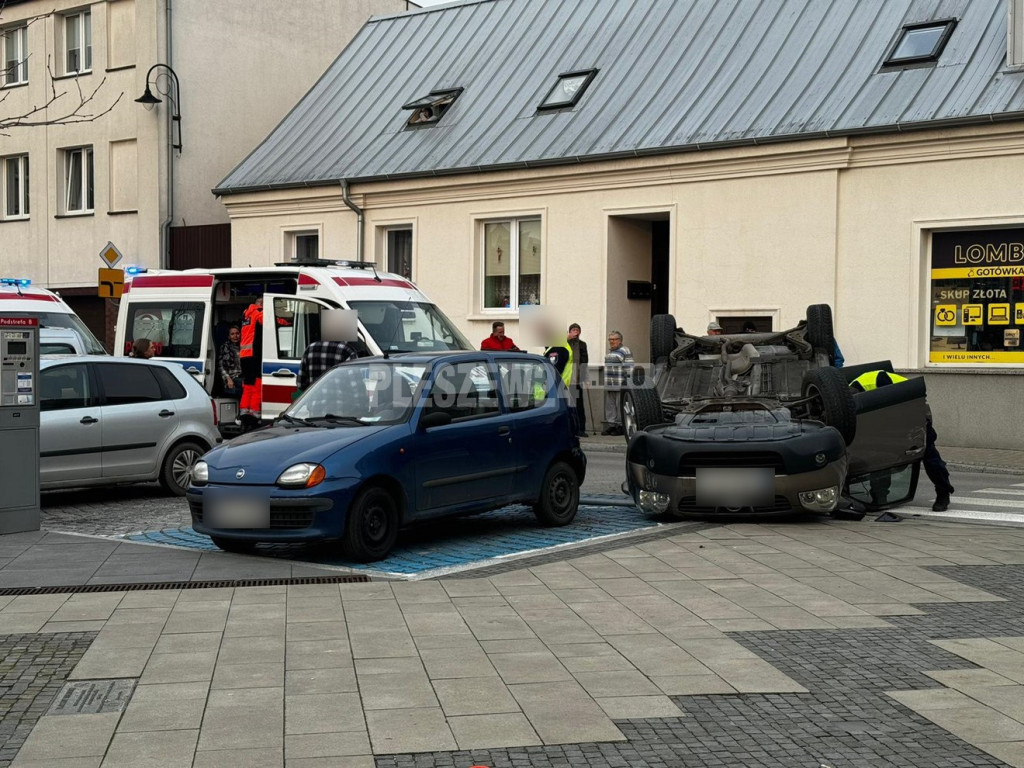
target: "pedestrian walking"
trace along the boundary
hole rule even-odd
[[[579,428],[579,436],[587,436],[586,426],[588,422],[584,405],[584,388],[588,383],[588,370],[589,356],[586,342],[580,338],[581,326],[577,323],[573,323],[568,327],[567,342],[571,350],[573,363],[571,379],[569,386],[570,391],[574,396]]]
[[[608,336],[608,351],[605,357],[604,383],[605,387],[605,427],[602,431],[602,435],[624,435],[622,422],[622,392],[626,389],[633,369],[634,361],[630,350],[624,346],[622,333],[614,329]]]

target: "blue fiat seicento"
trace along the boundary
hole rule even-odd
[[[195,531],[209,535],[217,546],[228,551],[251,551],[258,542],[340,541],[343,556],[366,563],[386,557],[403,525],[430,519],[478,513],[516,503],[530,504],[542,525],[563,526],[575,519],[587,462],[579,444],[571,398],[552,366],[540,356],[511,353],[460,352],[368,358],[337,365],[306,390],[270,427],[249,433],[213,450],[195,465],[187,497]]]

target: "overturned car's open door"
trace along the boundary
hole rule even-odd
[[[913,499],[926,446],[926,424],[928,411],[924,378],[915,378],[854,394],[856,409],[856,437],[848,448],[849,464],[846,495],[874,510],[892,506]],[[885,361],[841,369],[848,382],[865,372],[876,370],[892,371],[891,362]]]

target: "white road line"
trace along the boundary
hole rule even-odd
[[[1008,508],[1015,509],[1024,509],[1024,499],[1019,500],[1015,499],[1000,499],[976,498],[965,496],[959,498],[962,502],[967,504],[976,505]],[[957,504],[958,498],[954,493],[952,504]]]
[[[999,523],[1020,526],[1024,526],[1024,514],[999,512],[990,510],[968,510],[952,509],[945,512],[936,512],[929,510],[915,511],[911,514],[915,517],[924,517],[954,521],[958,520],[974,522]],[[895,513],[900,514],[902,510],[896,509]]]
[[[971,492],[974,493],[1001,494],[1015,496],[1024,496],[1024,489],[1004,488],[986,488]]]
[[[1016,483],[1018,484],[1013,484],[1013,487],[1024,487],[1024,483]]]

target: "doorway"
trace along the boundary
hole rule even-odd
[[[669,211],[609,216],[607,269],[606,330],[619,330],[637,363],[646,362],[650,359],[649,339],[650,320],[653,315],[667,313],[669,309],[669,295],[671,232],[671,216]]]

